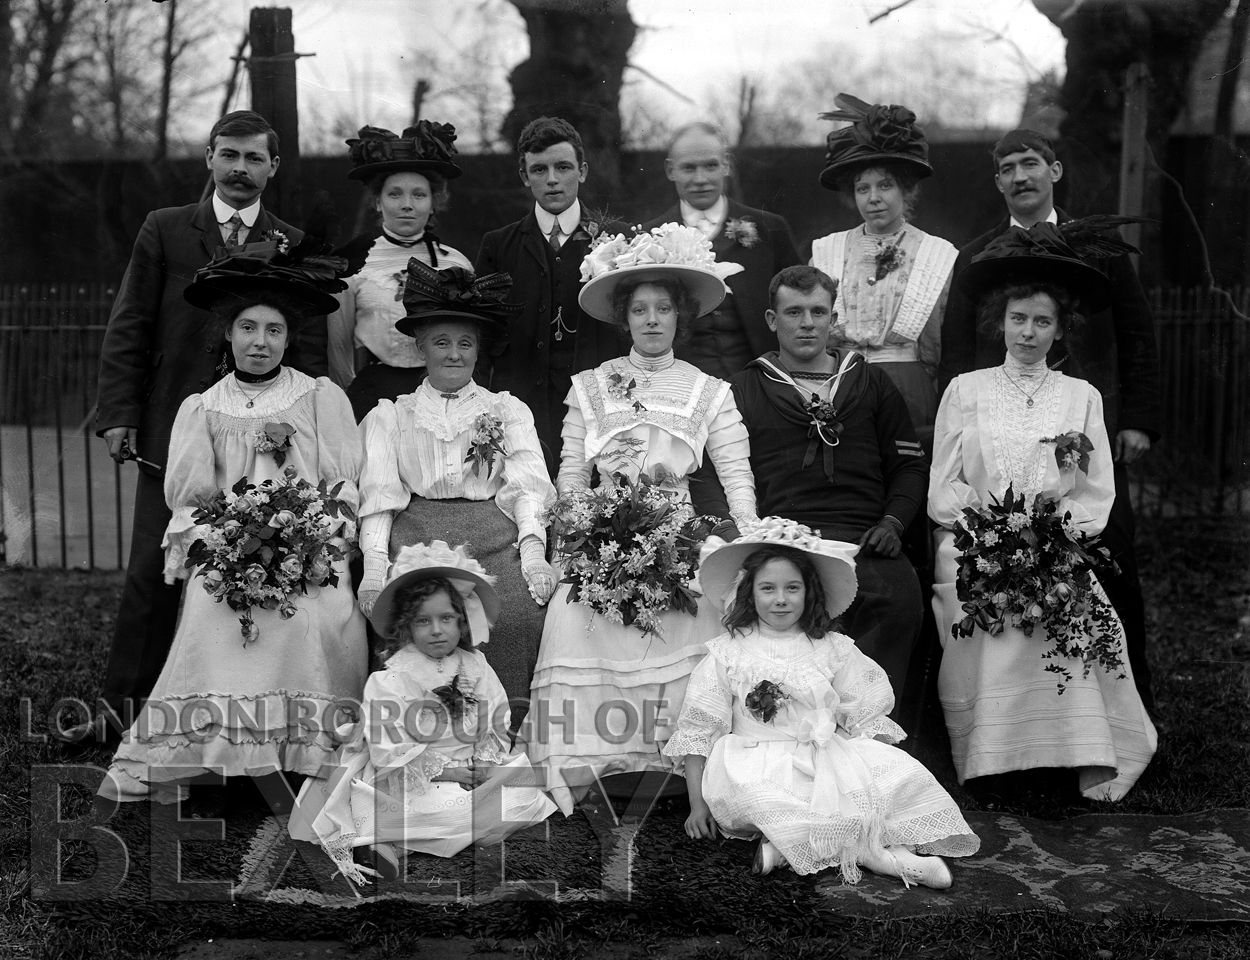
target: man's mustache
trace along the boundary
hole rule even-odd
[[[226,184],[231,185],[236,184],[251,187],[255,186],[254,180],[245,174],[231,174],[226,179]]]

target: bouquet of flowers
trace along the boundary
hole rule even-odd
[[[224,601],[238,613],[245,646],[260,636],[251,611],[254,606],[277,611],[284,620],[296,614],[295,599],[311,586],[337,585],[338,577],[331,564],[344,556],[341,549],[329,541],[342,520],[356,520],[351,507],[337,498],[342,482],[328,490],[325,479],[315,486],[305,479],[296,480],[295,467],[287,466],[283,480],[267,480],[255,486],[242,477],[229,492],[220,490],[194,511],[194,520],[208,529],[189,548],[185,566],[199,568],[194,575],[204,577],[204,589],[219,602]]]
[[[636,482],[623,473],[615,473],[612,482],[590,491],[569,492],[559,497],[550,512],[556,553],[565,563],[564,583],[572,585],[567,601],[584,603],[613,623],[636,626],[645,633],[663,637],[659,616],[670,609],[696,615],[698,599],[689,586],[697,571],[700,546],[717,522],[716,518],[695,516],[691,507],[661,485],[663,478],[653,479],[642,473]]]
[[[965,507],[963,520],[955,526],[955,546],[960,551],[956,593],[966,615],[951,628],[954,637],[969,637],[977,627],[996,637],[1003,632],[1007,620],[1030,637],[1040,624],[1051,645],[1042,658],[1056,660],[1044,669],[1060,675],[1059,693],[1073,676],[1063,661],[1069,658],[1082,661],[1084,677],[1096,662],[1112,673],[1124,667],[1118,651],[1119,632],[1114,613],[1104,596],[1094,589],[1094,575],[1100,571],[1115,572],[1115,563],[1096,539],[1076,531],[1069,512],[1059,516],[1056,501],[1039,494],[1026,510],[1024,495],[1016,496],[1009,485],[1002,502],[996,500],[981,511]]]
[[[503,443],[505,434],[501,418],[492,414],[479,414],[474,421],[468,452],[464,462],[472,462],[474,474],[481,477],[484,469],[488,478],[495,464],[496,456],[503,457],[507,454]]]
[[[715,274],[722,280],[744,270],[740,264],[716,261],[711,242],[699,229],[674,223],[665,223],[645,233],[639,232],[628,240],[622,233],[609,238],[605,232],[597,237],[581,265],[581,280],[585,282],[616,269],[655,264],[671,264],[699,268]]]

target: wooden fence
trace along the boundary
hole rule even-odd
[[[101,342],[115,291],[102,283],[61,283],[53,284],[0,284],[0,563],[92,568],[124,567],[130,529],[135,467],[114,465],[94,433],[93,417]],[[1137,510],[1150,516],[1189,516],[1250,512],[1250,321],[1237,317],[1227,302],[1196,289],[1159,288],[1151,291],[1160,345],[1163,410],[1162,439],[1131,475]],[[1241,314],[1250,314],[1250,291],[1237,290],[1233,295]]]

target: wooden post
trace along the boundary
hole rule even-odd
[[[1144,207],[1148,88],[1149,84],[1149,71],[1145,62],[1135,62],[1126,70],[1120,173],[1119,214],[1126,216],[1142,216]],[[1130,224],[1121,228],[1124,239],[1140,248],[1142,231],[1140,224]],[[1138,267],[1139,255],[1132,255],[1134,267]]]
[[[302,221],[302,209],[296,75],[296,58],[292,28],[292,12],[290,8],[255,7],[250,11],[249,31],[251,56],[248,62],[252,89],[252,109],[267,119],[279,135],[281,164],[278,172],[267,187],[263,198],[266,208],[287,222],[297,224]]]

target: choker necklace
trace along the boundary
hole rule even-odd
[[[252,384],[265,382],[275,378],[281,373],[281,364],[277,364],[269,371],[262,374],[253,374],[237,369],[234,372],[237,379],[244,383]]]
[[[236,375],[232,380],[234,387],[246,401],[246,407],[249,409],[253,408],[256,400],[273,386],[279,379],[275,376],[270,378],[263,388],[255,393],[250,394],[241,387],[239,378],[236,370]]]
[[[1034,406],[1034,402],[1033,398],[1045,384],[1048,378],[1050,370],[1048,368],[1038,384],[1031,393],[1026,391],[1018,382],[1007,373],[1005,368],[1002,369],[1003,374],[1021,394],[1025,396],[1027,405],[1030,408]]]

